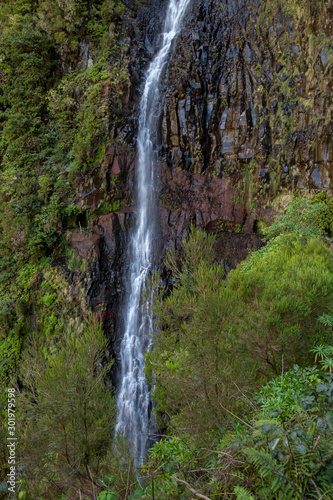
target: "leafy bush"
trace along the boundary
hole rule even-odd
[[[115,409],[111,386],[105,382],[111,365],[103,363],[103,358],[106,347],[106,341],[99,324],[92,316],[83,322],[71,320],[57,342],[45,342],[45,338],[32,337],[30,347],[26,352],[20,368],[20,376],[23,386],[19,393],[17,403],[20,413],[20,463],[34,495],[50,498],[58,498],[61,492],[85,490],[92,492],[111,438],[115,416]]]
[[[332,493],[333,471],[333,453],[330,444],[333,437],[333,415],[332,411],[333,397],[333,380],[331,376],[322,376],[316,367],[302,369],[296,368],[286,373],[284,377],[279,377],[261,389],[258,399],[262,410],[253,423],[255,430],[244,440],[240,448],[241,453],[245,454],[246,460],[254,466],[254,476],[251,491],[266,498],[295,498],[295,491],[302,498],[319,494],[328,499]],[[245,448],[250,442],[252,447]],[[248,429],[243,430],[249,435]]]
[[[184,256],[182,262],[178,263],[175,254],[169,253],[167,264],[173,271],[175,286],[170,296],[156,304],[155,313],[159,323],[158,335],[153,339],[155,348],[147,354],[146,372],[153,386],[152,396],[156,402],[162,428],[164,424],[193,433],[193,440],[208,440],[206,433],[216,432],[235,419],[225,408],[235,413],[245,409],[241,400],[234,397],[233,387],[253,388],[261,376],[269,378],[291,368],[294,363],[306,364],[309,359],[308,351],[316,341],[327,339],[328,333],[317,319],[320,314],[331,309],[333,293],[333,254],[319,239],[307,240],[301,245],[295,242],[287,247],[281,247],[264,259],[260,259],[245,273],[240,266],[223,280],[224,269],[211,261],[214,239],[201,231],[193,232],[184,246]],[[286,387],[280,391],[286,399],[283,403],[283,409],[287,412],[288,405],[297,392],[297,384],[290,394],[287,389],[289,374],[285,381]]]
[[[304,368],[303,369],[296,365],[293,369],[269,382],[261,388],[258,400],[262,409],[263,413],[268,414],[275,417],[279,416],[282,421],[289,418],[295,407],[301,399],[308,398],[312,401],[311,396],[314,384],[320,382],[319,371],[316,367]]]
[[[146,372],[153,386],[152,393],[161,430],[171,435],[153,447],[144,471],[154,482],[159,499],[185,495],[187,491],[210,498],[228,492],[225,497],[278,499],[309,498],[321,495],[323,499],[329,499],[331,494],[333,456],[330,444],[333,426],[332,405],[333,388],[331,375],[323,373],[319,368],[306,366],[310,360],[309,349],[320,341],[324,343],[312,349],[322,361],[331,360],[331,331],[333,322],[331,312],[333,285],[333,254],[324,242],[322,229],[316,226],[313,216],[322,214],[325,209],[322,204],[296,199],[295,206],[290,205],[286,215],[277,220],[268,233],[273,244],[266,252],[253,255],[250,266],[240,266],[224,279],[223,269],[212,262],[214,238],[193,229],[184,245],[182,260],[170,251],[166,264],[173,273],[173,290],[154,306],[160,330],[154,339],[155,348],[147,356]],[[184,448],[183,461],[176,448],[179,444]],[[148,485],[144,499],[153,493]]]
[[[219,264],[212,264],[212,255],[214,240],[213,236],[206,236],[203,231],[192,231],[188,241],[184,243],[184,255],[181,265],[177,263],[175,254],[169,252],[168,265],[172,268],[176,286],[170,296],[156,305],[155,311],[160,329],[154,341],[155,348],[147,354],[147,373],[153,386],[153,397],[162,416],[169,415],[173,427],[180,428],[185,432],[193,432],[193,439],[202,440],[207,438],[206,434],[224,425],[227,414],[222,408],[230,401],[232,381],[243,384],[250,379],[255,367],[249,354],[241,331],[237,329],[238,314],[241,314],[238,296],[230,291],[223,279],[224,270]],[[240,404],[233,399],[235,405]]]
[[[326,219],[328,215],[328,206],[323,201],[322,197],[316,197],[311,200],[295,196],[288,204],[285,214],[275,218],[274,222],[268,227],[263,229],[263,233],[266,237],[266,245],[259,250],[251,254],[249,259],[242,264],[243,271],[245,271],[257,263],[269,258],[272,253],[281,250],[282,247],[287,248],[296,244],[300,244],[307,243],[308,239],[319,239],[324,235],[327,224]]]

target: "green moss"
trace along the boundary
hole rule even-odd
[[[79,273],[84,272],[87,270],[87,263],[86,259],[81,258],[78,254],[73,248],[69,247],[68,246],[66,250],[67,264],[68,270]]]
[[[267,225],[264,221],[260,220],[257,220],[254,222],[253,231],[256,234],[262,235],[264,234],[264,230],[267,226]]]
[[[115,212],[119,209],[121,205],[121,201],[118,199],[111,202],[109,202],[106,200],[102,200],[99,204],[97,208],[94,212],[93,211],[89,217],[90,221],[91,220],[97,216],[100,215],[104,215],[111,212]]]
[[[75,227],[89,214],[85,207],[78,207],[76,195],[89,180],[93,168],[99,176],[105,156],[107,143],[110,139],[109,126],[112,117],[110,102],[118,103],[127,80],[126,46],[121,47],[117,42],[117,25],[124,8],[122,2],[115,0],[103,0],[94,3],[83,0],[60,2],[56,0],[18,0],[14,2],[3,0],[0,14],[0,72],[1,84],[0,107],[0,157],[0,349],[4,380],[14,372],[28,334],[39,332],[43,323],[49,335],[58,329],[55,319],[61,314],[58,299],[54,297],[55,291],[41,281],[49,269],[54,258],[60,263],[64,257],[66,245],[64,232],[67,227]],[[85,40],[93,63],[88,69],[78,69],[78,40]],[[117,210],[120,206],[116,182],[111,178],[112,200],[100,207],[102,213]],[[86,263],[71,254],[66,256],[70,269],[85,271]]]

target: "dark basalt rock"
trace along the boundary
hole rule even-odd
[[[275,11],[276,3],[272,0],[191,0],[182,31],[175,43],[169,65],[161,82],[161,103],[157,125],[156,146],[159,150],[160,164],[156,172],[159,228],[156,234],[157,261],[167,286],[169,273],[162,265],[167,248],[179,249],[191,223],[218,234],[214,258],[224,263],[227,272],[261,244],[261,237],[252,233],[257,220],[270,222],[278,211],[270,205],[273,199],[298,189],[301,193],[333,189],[332,67],[325,47],[311,45],[310,39],[323,32],[332,43],[333,2],[312,1],[308,16],[299,17],[297,23],[280,8]],[[127,10],[124,20],[124,40],[129,46],[128,58],[130,79],[121,97],[122,101],[115,113],[118,118],[109,125],[113,141],[106,154],[104,176],[111,190],[111,178],[117,178],[117,188],[122,194],[122,207],[118,212],[105,215],[90,223],[88,236],[74,232],[70,242],[80,255],[88,260],[89,278],[85,277],[88,304],[100,311],[107,331],[116,352],[122,325],[120,310],[124,297],[126,269],[126,246],[129,229],[133,223],[133,196],[138,107],[145,71],[157,48],[167,1],[149,0],[136,3],[126,0]],[[98,189],[89,195],[86,202],[98,203]],[[264,6],[272,6],[272,17]]]

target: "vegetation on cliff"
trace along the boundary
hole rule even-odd
[[[80,290],[76,299],[71,295],[66,278],[72,255],[66,247],[66,230],[78,226],[99,208],[96,204],[88,209],[81,195],[92,188],[91,169],[102,169],[109,128],[112,102],[118,102],[121,95],[119,84],[128,78],[124,43],[120,44],[118,27],[124,7],[121,1],[105,0],[98,2],[75,0],[65,1],[3,0],[1,4],[0,21],[0,155],[0,335],[1,439],[0,494],[7,498],[6,478],[9,470],[7,440],[7,387],[14,386],[17,391],[17,420],[20,445],[16,464],[17,498],[60,498],[64,492],[70,499],[82,494],[86,498],[98,491],[97,477],[104,471],[110,473],[112,461],[117,461],[117,453],[111,454],[111,440],[115,411],[112,386],[107,380],[111,364],[106,361],[106,339],[99,322],[89,314]],[[119,206],[105,196],[104,204]],[[113,465],[121,471],[122,465]]]
[[[155,348],[147,356],[147,371],[153,387],[153,395],[161,429],[166,429],[170,437],[153,445],[145,470],[153,478],[158,498],[180,498],[192,489],[208,498],[261,498],[274,499],[332,497],[333,451],[330,443],[333,430],[332,396],[333,382],[332,301],[333,287],[332,274],[333,256],[329,241],[323,240],[322,219],[329,215],[325,204],[296,198],[285,213],[267,231],[269,238],[267,246],[253,254],[224,280],[222,266],[212,263],[213,237],[193,231],[184,247],[184,258],[178,263],[174,254],[170,253],[168,263],[175,275],[175,287],[170,296],[156,305],[159,329],[155,339]],[[322,357],[315,367],[311,350]]]
[[[64,254],[66,229],[78,226],[80,212],[87,212],[77,198],[81,189],[90,190],[90,169],[101,167],[108,131],[108,93],[127,77],[120,56],[112,59],[111,55],[122,50],[117,41],[116,26],[123,8],[122,3],[109,0],[93,4],[85,1],[59,3],[53,0],[39,2],[23,1],[2,2],[0,29],[1,34],[0,45],[1,111],[0,266],[1,277],[0,294],[0,330],[2,338],[7,338],[5,349],[11,351],[13,358],[18,357],[24,335],[31,330],[31,318],[37,306],[39,292],[34,293],[42,279],[42,273],[47,263]],[[80,48],[88,47],[95,58],[77,64]],[[0,357],[8,364],[8,355],[4,354]]]
[[[132,194],[119,191],[119,181],[106,166],[106,157],[115,146],[130,147],[123,138],[135,133],[135,126],[117,136],[119,123],[123,120],[135,69],[129,70],[129,37],[123,25],[129,2],[118,0],[2,0],[0,14],[0,407],[0,498],[8,499],[7,387],[15,387],[17,408],[17,499],[22,500],[66,500],[188,499],[192,498],[249,500],[256,499],[333,498],[333,350],[333,256],[332,252],[333,198],[321,191],[330,184],[331,93],[332,49],[330,26],[332,7],[322,0],[263,0],[244,30],[239,29],[228,59],[245,53],[255,92],[237,89],[237,66],[232,70],[227,93],[217,99],[217,111],[225,114],[225,144],[239,133],[233,123],[253,142],[252,158],[244,141],[236,154],[228,150],[222,159],[223,141],[210,150],[207,142],[222,135],[184,127],[176,114],[188,112],[191,119],[209,123],[209,85],[202,84],[208,102],[190,105],[172,95],[170,117],[172,139],[164,136],[171,166],[171,147],[183,147],[186,188],[175,185],[170,196],[170,210],[177,212],[195,204],[196,191],[187,195],[193,172],[224,179],[231,188],[231,212],[242,209],[239,222],[214,219],[209,229],[242,231],[245,216],[252,229],[257,207],[268,207],[282,186],[289,191],[311,185],[312,192],[293,198],[282,217],[267,217],[266,244],[227,275],[222,264],[213,260],[214,235],[192,229],[180,253],[169,252],[165,266],[172,274],[173,289],[156,296],[156,346],[147,356],[146,372],[152,387],[157,438],[142,469],[135,470],[125,442],[113,436],[116,413],[111,376],[110,340],[103,331],[103,306],[90,311],[83,288],[95,271],[95,256],[89,262],[68,245],[68,231],[85,229],[90,219],[118,209]],[[220,199],[223,182],[208,193],[207,200],[215,192],[217,212],[225,207]],[[257,53],[247,51],[247,38],[255,33]],[[230,110],[240,95],[242,119]],[[194,77],[189,81],[201,103],[200,85]],[[243,97],[247,91],[254,105],[246,110]],[[207,54],[203,51],[193,65],[206,63]],[[206,179],[201,178],[200,197],[205,198]],[[222,12],[228,8],[216,0],[215,5]],[[185,142],[194,137],[191,148]]]

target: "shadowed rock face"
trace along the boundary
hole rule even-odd
[[[281,190],[291,191],[330,190],[333,172],[332,119],[332,18],[333,2],[299,0],[299,8],[293,10],[279,0],[192,0],[181,34],[178,38],[163,82],[159,134],[155,141],[160,145],[160,184],[156,189],[161,195],[162,223],[178,218],[170,212],[181,211],[186,218],[209,229],[244,225],[246,232],[251,232],[254,219],[270,219],[272,211],[267,209],[267,202],[275,198]],[[166,2],[157,1],[144,2],[140,10],[131,10],[125,22],[129,45],[130,97],[123,110],[127,116],[114,134],[135,150],[137,105],[145,70],[158,42]],[[123,183],[122,190],[127,201],[132,188],[133,169],[119,168],[118,156],[114,155],[110,164],[111,171],[117,171]],[[194,206],[198,187],[198,207]]]
[[[252,29],[251,45],[242,38],[253,25],[251,16],[252,8],[244,6],[246,2],[234,0],[233,2],[193,2],[191,12],[170,66],[169,77],[169,85],[166,89],[162,130],[165,155],[165,160],[197,173],[215,173],[219,175],[224,171],[233,166],[234,160],[243,162],[252,158],[258,138],[254,128],[257,122],[253,97],[255,84],[251,64],[255,62],[258,42],[255,30]],[[246,3],[251,6],[251,2]]]
[[[329,75],[327,54],[330,50],[319,43],[315,49],[311,44],[316,37],[315,31],[321,28],[320,6],[325,2],[312,2],[310,12],[305,9],[303,17],[294,19],[285,16],[281,8],[273,7],[282,2],[249,0],[194,2],[170,65],[168,81],[165,92],[162,126],[162,158],[168,163],[191,172],[231,177],[235,182],[241,180],[244,167],[250,165],[254,176],[269,181],[273,173],[282,186],[289,187],[295,183],[300,188],[330,188],[333,161],[331,103],[332,80]],[[325,18],[326,31],[333,24]],[[308,27],[304,18],[312,13]],[[271,3],[273,9],[270,17],[267,11]]]
[[[156,139],[160,155],[156,187],[156,194],[159,202],[160,232],[156,242],[156,261],[167,277],[162,264],[167,248],[179,249],[191,222],[218,235],[214,256],[229,270],[261,244],[260,236],[253,234],[256,220],[270,222],[277,212],[277,198],[282,204],[292,191],[306,193],[333,189],[332,63],[333,0],[301,1],[294,11],[282,0],[192,0],[182,31],[176,42],[162,85],[163,100],[160,104],[159,133]],[[106,155],[103,174],[111,192],[115,178],[123,200],[122,207],[115,213],[105,215],[91,222],[85,239],[77,235],[72,238],[72,246],[89,260],[90,277],[79,277],[87,288],[87,302],[97,310],[102,310],[106,328],[117,349],[118,335],[122,328],[119,310],[125,287],[123,280],[127,263],[125,253],[128,231],[133,219],[133,183],[135,168],[135,146],[137,130],[137,108],[145,70],[157,47],[167,1],[146,0],[138,7],[128,0],[128,9],[124,21],[124,40],[129,46],[129,84],[121,95],[122,102],[114,112],[118,119],[109,124],[112,141]],[[98,181],[97,189],[85,199],[88,204],[99,200]]]

